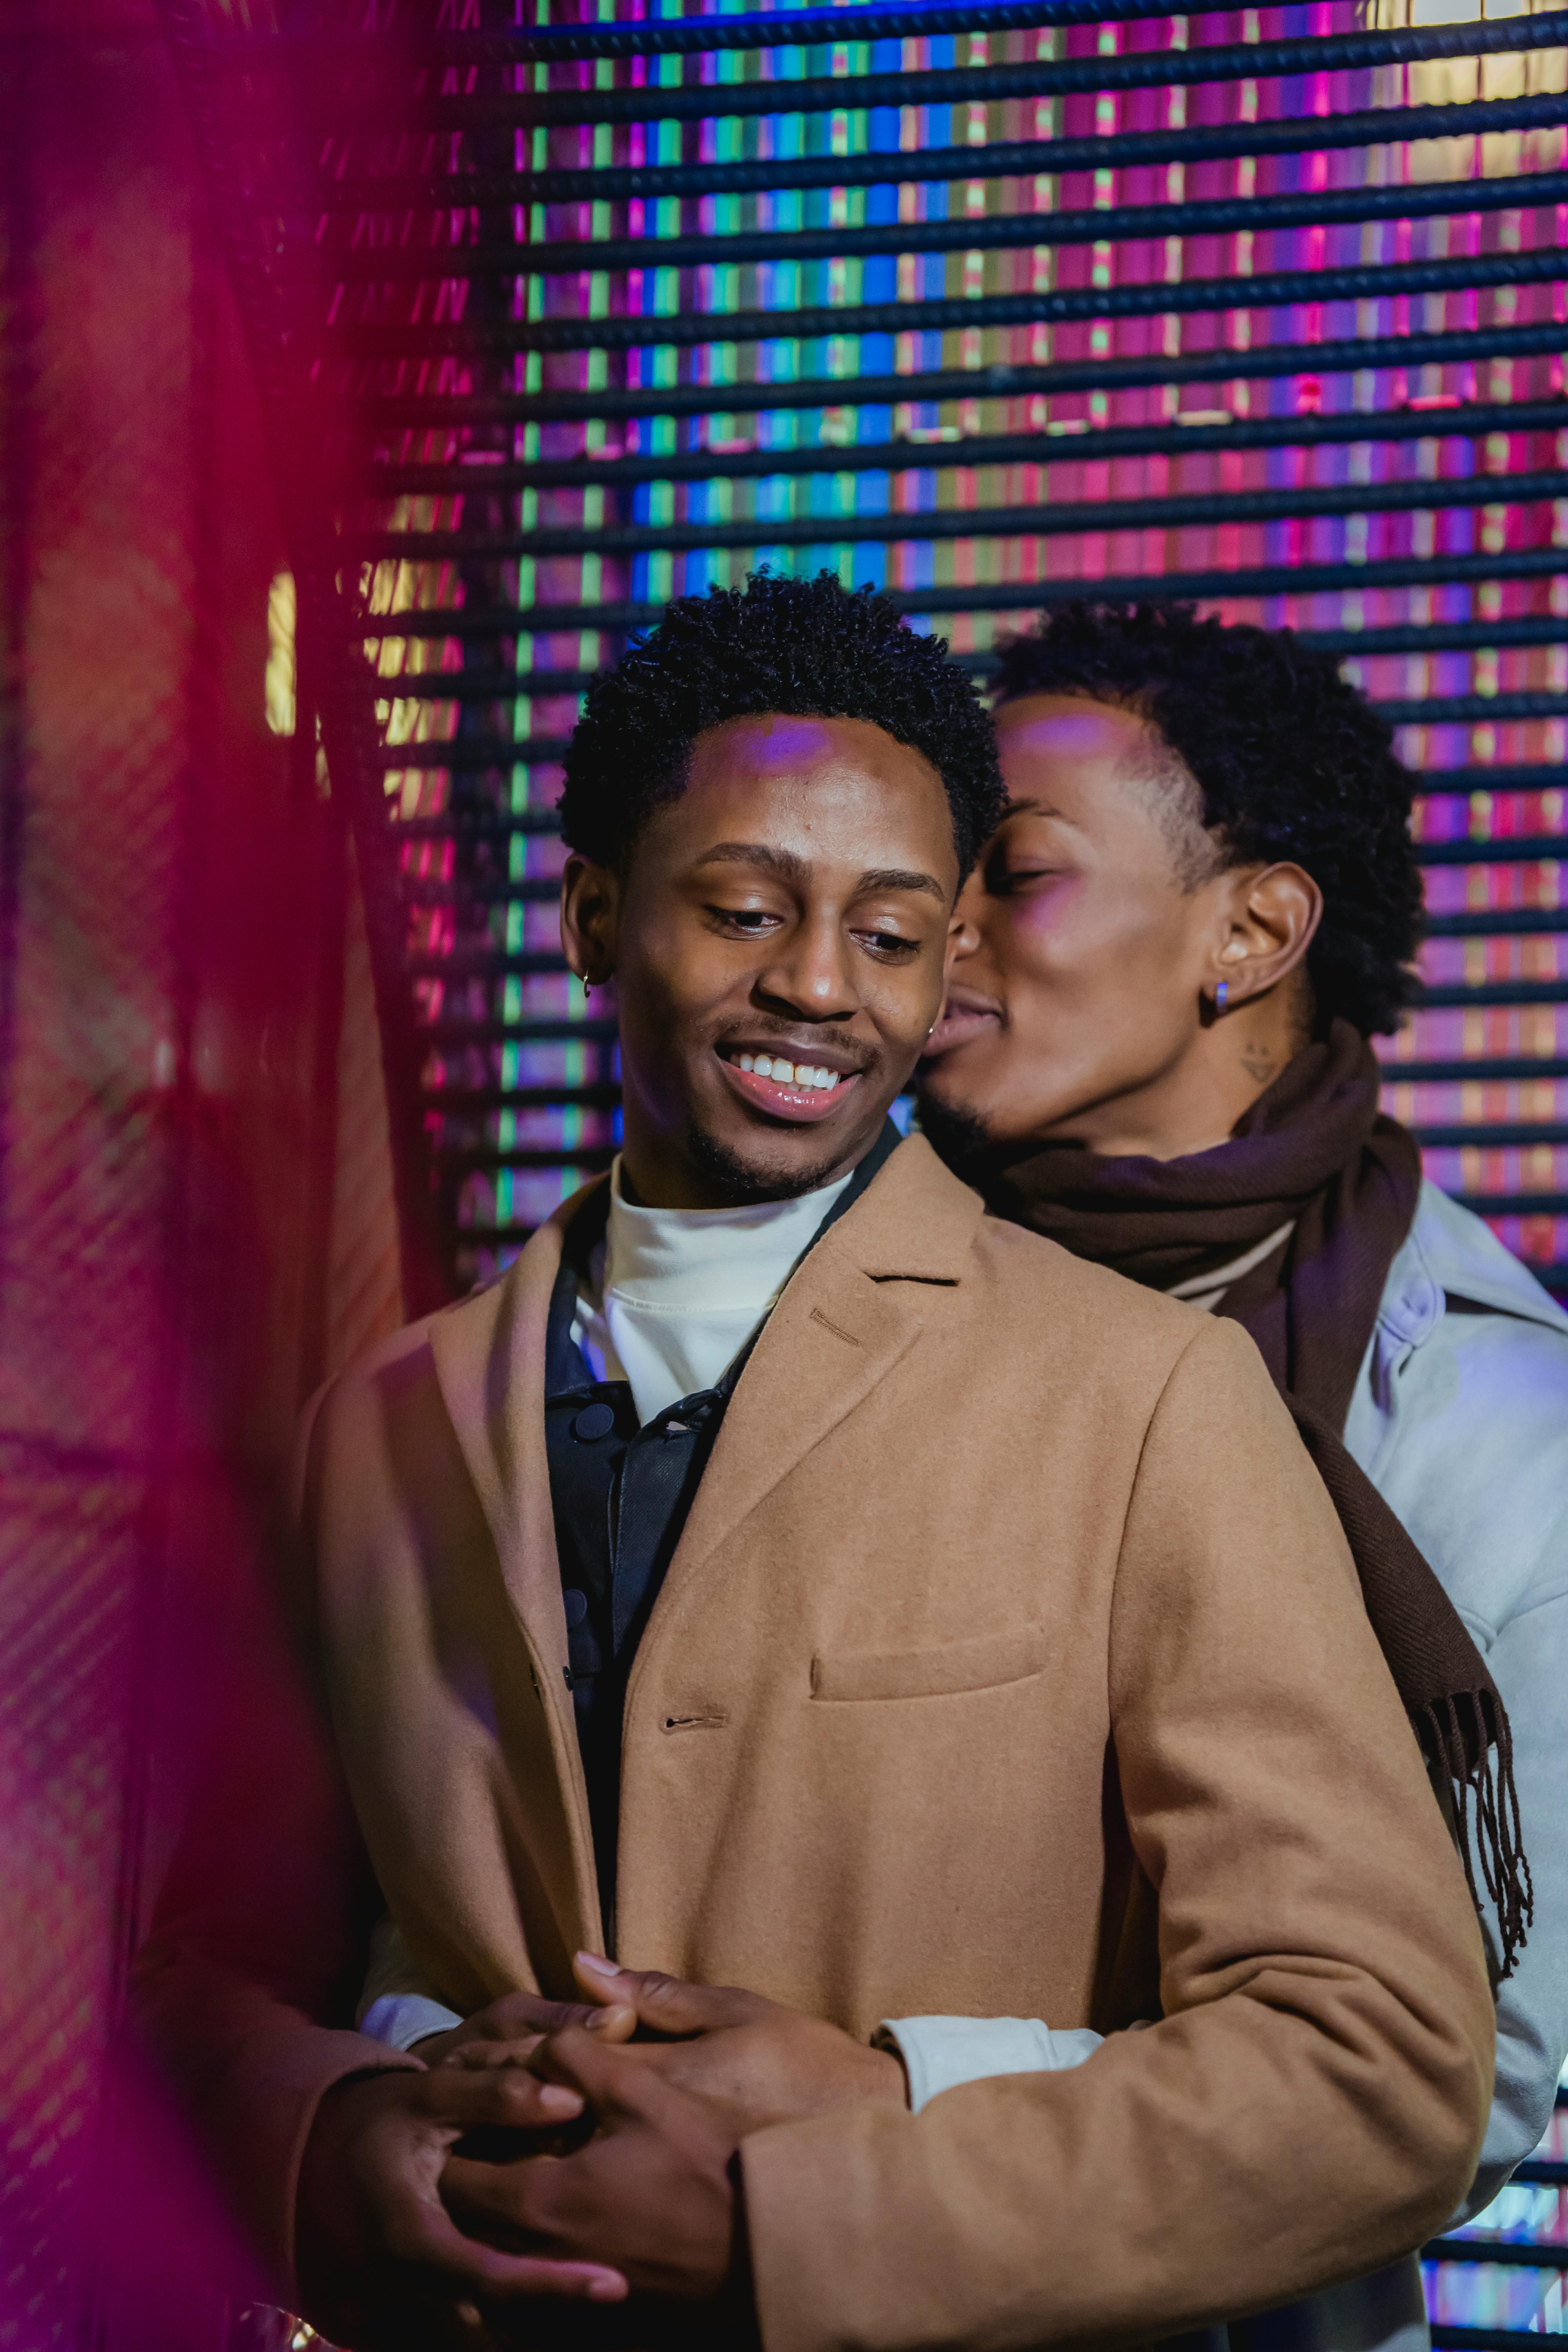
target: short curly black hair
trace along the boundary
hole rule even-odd
[[[1301,866],[1323,891],[1324,913],[1306,962],[1320,1027],[1342,1015],[1366,1035],[1394,1030],[1415,991],[1413,962],[1422,932],[1422,883],[1410,833],[1413,778],[1394,752],[1391,729],[1363,694],[1342,677],[1336,657],[1303,645],[1293,632],[1198,618],[1193,605],[1155,600],[1127,604],[1082,600],[1062,607],[1002,649],[996,689],[997,704],[1036,692],[1073,694],[1138,711],[1157,731],[1200,788],[1203,821],[1225,865],[1289,860]]]
[[[1001,814],[1002,791],[990,719],[969,676],[947,658],[946,641],[913,633],[889,598],[867,589],[850,593],[828,572],[808,580],[782,577],[763,570],[751,576],[744,590],[717,590],[672,601],[658,625],[589,687],[582,716],[567,749],[559,813],[567,845],[600,864],[622,867],[649,813],[681,795],[696,736],[732,718],[767,713],[866,719],[928,760],[945,785],[962,877]]]

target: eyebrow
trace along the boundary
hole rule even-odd
[[[717,844],[703,853],[701,864],[733,863],[768,871],[795,885],[803,887],[809,879],[810,865],[794,853],[766,845],[731,841]],[[859,875],[857,894],[892,891],[912,891],[931,895],[945,908],[950,897],[937,877],[922,871],[900,869],[869,869]]]

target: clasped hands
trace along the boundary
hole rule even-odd
[[[310,2315],[333,2341],[355,2347],[478,2347],[515,2342],[522,2320],[531,2342],[543,2342],[574,2307],[574,2341],[584,2338],[583,2305],[636,2304],[652,2323],[659,2309],[681,2312],[685,2335],[705,2316],[731,2338],[752,2332],[753,2320],[737,2151],[743,2137],[765,2125],[867,2099],[905,2104],[905,2080],[898,2057],[759,1995],[628,1970],[585,1953],[574,1964],[581,2004],[513,1994],[416,2047],[426,2069],[354,2077],[327,2094],[307,2148],[301,2177],[300,2270]]]

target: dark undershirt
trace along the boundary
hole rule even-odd
[[[584,1203],[569,1226],[549,1309],[545,1364],[545,1427],[552,1511],[568,1632],[568,1675],[586,1783],[606,1944],[613,1950],[623,1703],[637,1648],[682,1531],[728,1404],[763,1327],[744,1344],[716,1387],[679,1399],[640,1429],[628,1381],[598,1381],[570,1332],[592,1254],[606,1232],[610,1187],[605,1183]],[[858,1199],[902,1139],[889,1119],[821,1223],[808,1248]]]

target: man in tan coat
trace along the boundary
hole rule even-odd
[[[1469,2178],[1490,2092],[1492,2012],[1475,1916],[1327,1500],[1247,1339],[1005,1224],[885,1117],[939,1012],[955,892],[996,805],[982,719],[936,649],[834,584],[762,582],[743,595],[688,602],[592,696],[568,767],[563,929],[574,970],[618,988],[626,1138],[614,1177],[565,1205],[497,1286],[399,1336],[318,1401],[303,1459],[318,1660],[345,1786],[387,1915],[370,1993],[416,2028],[354,2034],[331,2004],[352,1944],[342,1915],[300,1919],[268,1968],[186,1925],[166,1928],[142,1967],[142,2014],[184,2075],[262,2241],[298,2273],[306,2311],[340,2344],[484,2342],[529,2296],[648,2297],[784,2352],[1155,2338],[1373,2268],[1442,2221]],[[534,2072],[421,2062],[419,2039],[514,1993],[571,1997],[574,1954],[611,1950],[628,1967],[746,1990],[734,2030],[662,2048],[560,2032]],[[1078,2069],[968,2081],[910,2112],[900,2022],[1011,2015],[1109,2037]],[[331,1824],[304,1832],[317,1909],[331,1914]]]

